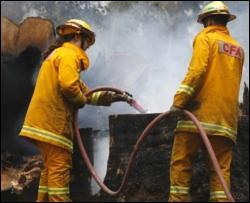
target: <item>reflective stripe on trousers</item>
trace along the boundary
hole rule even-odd
[[[215,192],[210,192],[210,201],[211,201],[226,200],[227,200],[227,199],[226,195],[224,191],[213,191]]]

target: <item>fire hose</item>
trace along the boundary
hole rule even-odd
[[[89,158],[82,141],[79,130],[77,120],[78,122],[78,111],[76,111],[74,117],[74,126],[75,134],[80,151],[89,171],[97,183],[101,188],[105,192],[112,196],[117,196],[124,188],[128,182],[128,178],[130,174],[137,154],[144,140],[148,136],[152,129],[156,127],[162,120],[170,115],[170,112],[168,111],[159,115],[150,122],[146,127],[139,137],[136,143],[130,156],[127,168],[121,184],[118,190],[114,191],[107,187],[103,182],[98,175]],[[231,194],[224,178],[221,171],[219,164],[213,149],[204,129],[203,128],[197,118],[190,112],[184,109],[183,114],[186,116],[195,124],[199,132],[203,142],[207,150],[211,160],[213,166],[217,174],[224,191],[229,201],[234,202],[234,200]],[[91,90],[84,95],[89,96],[95,92],[102,91],[111,91],[122,95],[126,94],[130,96],[128,93],[115,88],[105,87],[96,88]],[[131,106],[132,106],[142,113],[143,109],[135,100],[131,100]]]

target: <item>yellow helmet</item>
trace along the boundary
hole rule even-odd
[[[94,44],[95,40],[95,34],[92,29],[90,25],[86,22],[82,20],[76,19],[71,19],[67,21],[64,24],[60,25],[56,28],[56,31],[59,36],[62,36],[72,34],[77,34],[84,33],[88,35],[90,39],[91,40],[90,45]]]
[[[228,8],[223,2],[219,1],[214,1],[208,4],[203,8],[201,12],[198,16],[198,20],[196,21],[201,24],[204,19],[205,18],[212,15],[227,15],[229,17],[228,20],[229,21],[231,21],[235,19],[236,17],[237,16],[233,15],[230,13]]]

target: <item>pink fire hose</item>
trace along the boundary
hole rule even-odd
[[[118,190],[114,191],[107,187],[102,181],[98,175],[89,158],[82,141],[79,130],[77,120],[78,122],[78,112],[75,113],[74,124],[75,133],[77,141],[82,157],[86,163],[87,166],[91,174],[97,183],[101,188],[105,192],[112,196],[117,196],[127,184],[129,175],[130,175],[136,156],[145,138],[148,136],[152,129],[156,127],[165,117],[169,116],[170,112],[169,111],[159,115],[149,123],[139,137],[130,156],[127,168],[121,184]],[[183,114],[190,118],[197,128],[200,134],[212,162],[214,168],[218,176],[225,193],[229,201],[234,202],[234,200],[228,188],[225,180],[223,176],[213,149],[205,131],[195,116],[190,112],[184,109]],[[125,92],[115,88],[105,87],[97,88],[91,90],[84,95],[88,96],[95,92],[100,91],[110,91],[114,92],[118,94],[125,94],[130,95]],[[131,106],[132,106],[142,113],[146,112],[135,100],[131,100]]]

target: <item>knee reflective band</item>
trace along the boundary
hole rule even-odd
[[[189,190],[190,188],[189,187],[175,186],[170,186],[170,193],[174,194],[178,193],[176,194],[189,194]]]
[[[101,188],[104,191],[110,195],[117,196],[127,184],[130,173],[138,151],[145,138],[148,136],[152,129],[156,127],[165,117],[169,116],[170,112],[166,112],[159,115],[148,124],[142,133],[139,137],[135,145],[131,154],[125,174],[121,184],[117,191],[113,191],[105,185],[97,174],[96,171],[88,157],[87,153],[84,147],[80,134],[77,121],[78,115],[77,110],[74,116],[74,125],[75,133],[78,145],[82,156],[91,174],[97,183]],[[216,157],[205,131],[195,116],[190,112],[184,109],[183,114],[190,118],[190,120],[194,123],[197,128],[206,147],[214,168],[216,172],[223,187],[225,193],[229,201],[234,202],[234,200],[228,188],[223,176]],[[124,94],[124,92],[118,89],[106,87],[101,88],[97,88],[90,91],[85,94],[86,97],[93,93],[99,91],[112,91],[119,94]]]
[[[48,187],[47,186],[43,186],[39,185],[38,192],[41,193],[48,193]]]
[[[48,190],[48,194],[51,195],[65,195],[71,193],[69,191],[69,187],[59,188],[53,188],[49,187]]]

